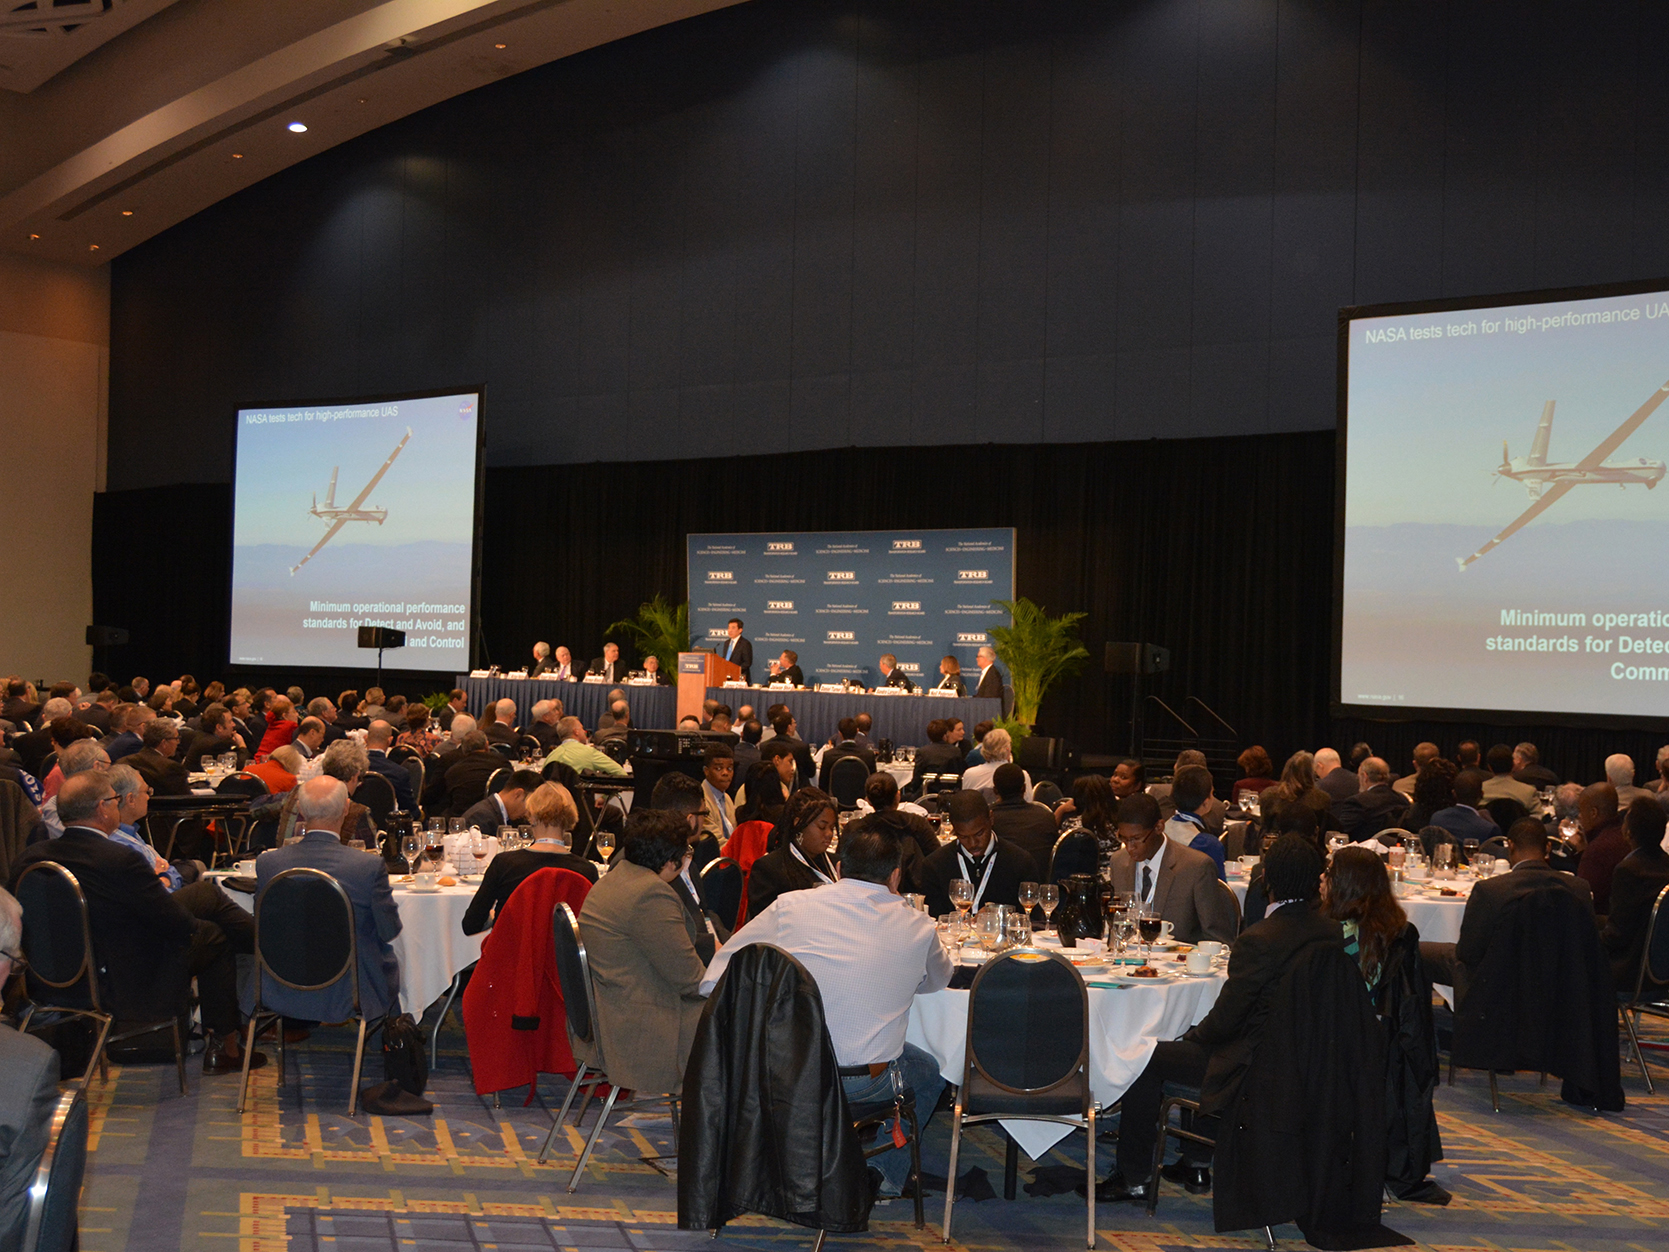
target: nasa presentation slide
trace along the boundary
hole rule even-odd
[[[1621,717],[1660,716],[1669,699],[1669,596],[1656,572],[1669,541],[1669,490],[1661,490],[1669,430],[1669,291],[1617,293],[1433,311],[1347,310],[1341,322],[1346,364],[1338,702],[1371,715],[1396,708]]]
[[[468,668],[480,417],[478,392],[239,411],[237,415],[230,659],[233,664],[363,667],[375,664],[375,653],[357,648],[358,627],[376,624],[406,631],[406,647],[384,655],[390,669],[452,673]]]

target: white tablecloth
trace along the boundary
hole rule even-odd
[[[1410,921],[1417,927],[1421,941],[1429,942],[1454,942],[1458,940],[1466,899],[1472,880],[1450,880],[1445,884],[1464,893],[1457,897],[1441,897],[1423,892],[1397,899]],[[1248,882],[1247,877],[1230,872],[1229,885],[1244,906]]]
[[[1176,1039],[1206,1016],[1227,978],[1222,972],[1137,986],[1089,987],[1090,1079],[1095,1100],[1104,1108],[1119,1100],[1142,1072],[1160,1040]],[[949,989],[915,998],[908,1023],[907,1040],[934,1056],[946,1081],[956,1084],[963,1082],[969,991]],[[1054,1144],[1071,1132],[1067,1127],[1047,1122],[1007,1121],[1001,1123],[1032,1160],[1039,1160]],[[1086,981],[1095,982],[1091,972]]]
[[[427,1007],[444,995],[455,975],[479,959],[486,932],[472,936],[462,934],[461,920],[475,892],[475,884],[439,888],[433,893],[412,892],[395,883],[393,893],[403,928],[391,945],[401,970],[401,999],[404,1009],[419,1018]],[[227,894],[244,909],[253,912],[253,896],[230,890]]]

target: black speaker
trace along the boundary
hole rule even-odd
[[[374,626],[361,626],[358,630],[358,647],[364,649],[391,649],[404,647],[406,638],[405,632],[386,627]]]
[[[1107,642],[1104,646],[1104,672],[1108,674],[1149,674],[1167,672],[1170,667],[1170,653],[1168,649],[1151,644],[1134,642]]]
[[[88,625],[85,632],[85,644],[94,647],[108,647],[125,645],[129,642],[130,636],[128,629],[96,625]]]

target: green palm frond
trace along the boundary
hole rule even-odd
[[[1023,597],[1012,601],[994,600],[992,604],[1010,616],[1011,625],[991,625],[986,629],[999,659],[1007,666],[1014,693],[1013,720],[1025,724],[1035,724],[1043,694],[1060,679],[1076,673],[1090,656],[1077,637],[1078,623],[1088,615],[1079,611],[1051,618],[1043,607]]]
[[[663,673],[676,676],[678,652],[689,650],[688,602],[672,605],[658,592],[651,601],[640,604],[635,617],[618,621],[608,626],[606,634],[624,634],[633,640],[640,656],[656,655]]]

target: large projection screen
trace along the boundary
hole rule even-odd
[[[1427,304],[1345,309],[1340,318],[1340,429],[1334,705],[1343,714],[1596,723],[1659,717],[1669,702],[1669,597],[1655,573],[1669,540],[1669,490],[1655,491],[1665,476],[1669,388],[1669,279],[1655,283]]]
[[[358,627],[377,624],[406,631],[406,646],[386,657],[390,669],[452,673],[468,668],[476,583],[481,433],[481,392],[477,389],[239,410],[235,455],[230,661],[237,666],[365,667],[373,655],[357,648]]]

